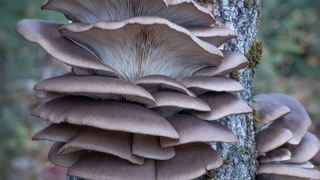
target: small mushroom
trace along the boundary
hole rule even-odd
[[[134,134],[133,136],[132,149],[132,153],[138,156],[151,159],[162,160],[167,160],[172,158],[175,156],[175,152],[174,148],[170,147],[164,148],[160,146],[160,139],[159,137],[143,135],[139,134]]]
[[[214,27],[206,28],[189,28],[190,32],[198,37],[203,40],[218,47],[220,46],[227,41],[231,39],[236,38],[236,34],[235,31],[225,27],[221,27],[213,26]]]
[[[231,115],[248,113],[252,112],[252,109],[243,101],[239,99],[234,95],[229,93],[224,92],[220,93],[209,92],[199,96],[199,98],[203,100],[207,103],[208,103],[212,111],[208,112],[197,112],[194,114],[202,119],[204,119],[210,121],[217,120],[226,116]]]
[[[192,96],[194,97],[195,95],[182,84],[176,81],[176,80],[166,76],[160,75],[151,75],[142,78],[137,81],[136,82],[137,85],[141,86],[146,89],[150,92],[156,92],[160,90],[171,90],[176,91],[187,94],[187,95]]]
[[[168,121],[155,112],[138,105],[120,102],[102,101],[78,97],[65,97],[52,100],[37,107],[32,112],[33,116],[41,118],[52,122],[53,123],[60,123],[65,122],[70,124],[94,127],[103,129],[143,134],[147,134],[157,136],[163,136],[171,138],[178,138],[178,134]]]
[[[212,149],[210,145],[203,143],[198,143],[192,144],[183,145],[175,147],[176,152],[176,156],[170,160],[164,161],[156,161],[157,175],[157,180],[180,179],[193,179],[198,177],[207,172],[207,170],[211,170],[220,167],[223,163],[221,159],[217,153]]]
[[[65,144],[63,143],[57,143],[53,144],[49,152],[48,157],[49,161],[54,164],[58,166],[65,167],[69,168],[70,167],[80,159],[85,153],[81,151],[73,153],[67,154],[62,155],[58,154],[59,149]]]
[[[32,140],[47,140],[55,142],[67,142],[78,134],[83,130],[83,127],[79,126],[72,125],[70,124],[63,123],[59,124],[52,124],[35,134],[32,138]]]
[[[224,55],[223,60],[222,58],[221,63],[219,66],[215,66],[205,67],[204,68],[199,70],[192,74],[195,76],[209,76],[226,75],[230,73],[243,68],[247,66],[248,65],[248,61],[246,57],[242,54],[234,52],[222,51]]]
[[[133,155],[131,151],[132,140],[132,136],[128,133],[111,131],[101,130],[93,128],[88,128],[80,133],[69,141],[59,150],[58,154],[64,154],[76,152],[80,150],[85,150],[99,152],[113,155],[129,161],[135,164],[143,164],[144,160],[143,158]]]
[[[178,145],[196,142],[237,142],[238,140],[236,136],[228,129],[219,123],[217,122],[207,122],[190,115],[177,114],[169,118],[170,122],[179,134],[179,139],[160,138],[161,146],[164,147],[176,146]]]
[[[259,160],[262,163],[268,163],[279,162],[283,161],[290,160],[291,156],[291,152],[287,149],[283,148],[279,148],[269,152]]]
[[[181,80],[182,84],[197,94],[202,94],[202,93],[207,91],[222,92],[224,91],[229,92],[234,92],[241,91],[244,89],[242,85],[238,82],[232,79],[225,77],[219,77],[201,76],[193,76],[189,77],[186,77]]]
[[[267,128],[257,133],[255,138],[256,142],[257,152],[258,150],[258,155],[260,155],[275,149],[279,147],[289,141],[293,136],[292,132],[290,130],[283,128]]]

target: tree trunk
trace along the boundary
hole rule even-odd
[[[262,52],[251,52],[255,50],[261,51],[260,44],[255,42],[255,38],[258,30],[260,11],[260,0],[208,0],[204,1],[202,0],[200,3],[213,11],[216,18],[226,24],[226,26],[236,31],[238,36],[237,39],[231,41],[226,44],[224,48],[227,50],[237,51],[247,55],[247,57],[250,63],[250,67],[239,71],[237,75],[231,74],[237,78],[245,88],[243,92],[238,94],[249,104],[252,105],[252,84],[253,80],[255,63],[260,61],[259,56],[254,55]],[[221,121],[238,136],[239,142],[235,144],[225,143],[218,143],[214,145],[224,160],[224,165],[220,168],[211,174],[211,178],[220,180],[221,179],[229,179],[234,180],[239,179],[244,180],[254,179],[257,166],[256,156],[255,141],[254,142],[256,120],[252,114],[247,115],[241,115],[231,116],[222,120]],[[254,57],[248,57],[249,54]]]

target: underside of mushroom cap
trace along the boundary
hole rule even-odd
[[[130,18],[140,16],[155,16],[164,18],[182,26],[190,27],[197,26],[210,26],[216,22],[210,11],[197,4],[193,1],[187,0],[178,1],[174,0],[103,0],[105,1],[97,0],[86,1],[78,0],[46,0],[41,7],[44,9],[51,10],[60,12],[66,15],[72,22],[94,23],[101,20],[108,21],[121,21]]]
[[[93,71],[98,74],[105,75],[113,77],[118,77],[118,73],[113,69],[104,64],[94,55],[73,43],[73,42],[66,38],[61,34],[59,32],[59,28],[63,25],[40,20],[36,20],[26,19],[18,22],[16,28],[18,33],[28,40],[34,42],[38,44],[52,56],[58,60],[72,67],[87,69]]]
[[[32,111],[33,116],[44,119],[56,124],[64,122],[71,124],[94,127],[103,129],[143,134],[147,134],[157,136],[162,136],[172,138],[178,138],[178,134],[168,121],[158,114],[142,106],[128,103],[108,101],[101,101],[79,97],[64,97],[62,98],[58,98],[42,104]]]
[[[69,168],[70,167],[75,163],[82,157],[85,155],[85,152],[81,151],[73,153],[61,155],[58,154],[58,152],[60,149],[65,143],[56,143],[52,145],[48,154],[48,158],[50,162],[57,166],[65,167]]]
[[[161,18],[155,17],[136,17],[119,22],[109,22],[103,21],[93,24],[74,23],[65,25],[60,29],[61,33],[68,38],[72,39],[76,43],[89,49],[105,63],[114,69],[125,79],[135,81],[145,76],[156,74],[169,76],[174,79],[185,76],[189,76],[197,70],[207,66],[216,66],[220,65],[223,54],[218,48],[200,39],[193,35],[186,29]]]
[[[44,91],[69,95],[80,96],[85,96],[105,100],[126,100],[143,104],[150,106],[155,105],[155,101],[151,94],[143,88],[132,83],[124,80],[118,79],[99,76],[80,76],[73,74],[69,74],[61,76],[52,78],[41,81],[34,86],[34,90],[39,91]]]

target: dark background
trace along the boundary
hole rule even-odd
[[[32,134],[42,128],[45,123],[30,117],[30,109],[37,105],[37,100],[32,91],[33,85],[39,80],[58,74],[63,74],[67,67],[55,61],[50,57],[38,46],[24,40],[15,33],[15,24],[19,19],[30,18],[46,19],[58,22],[66,22],[61,14],[40,10],[41,0],[0,0],[0,179],[14,180],[27,179],[38,179],[53,180],[66,179],[63,175],[65,170],[60,168],[54,168],[47,160],[48,143],[31,142]],[[260,65],[256,71],[254,93],[275,92],[286,93],[295,97],[303,103],[313,119],[315,132],[320,126],[320,34],[320,0],[265,0],[263,6],[263,13],[260,33],[258,38],[263,44],[263,58]],[[56,175],[61,173],[61,177]]]

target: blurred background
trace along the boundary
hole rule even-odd
[[[30,18],[46,19],[64,23],[65,19],[61,14],[40,10],[40,5],[43,0],[0,0],[0,127],[0,179],[13,180],[47,180],[51,179],[60,180],[64,179],[64,169],[53,167],[47,160],[48,143],[31,142],[32,134],[42,128],[46,123],[30,117],[30,110],[37,105],[37,100],[32,91],[32,87],[39,80],[63,73],[68,69],[50,57],[38,46],[24,40],[15,33],[15,24],[19,19]],[[261,28],[258,39],[263,42],[264,50],[262,62],[256,71],[254,93],[280,92],[294,96],[304,104],[316,125],[312,128],[316,131],[320,129],[320,12],[320,0],[294,0],[288,1],[278,0],[263,1],[263,12]]]

